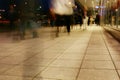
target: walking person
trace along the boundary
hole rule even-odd
[[[10,23],[9,24],[9,28],[11,35],[13,35],[13,31],[14,33],[15,31],[17,27],[17,25],[16,27],[17,23],[18,19],[19,19],[18,14],[13,5],[11,5],[13,4],[9,5],[8,18],[8,19]]]
[[[96,26],[100,26],[100,15],[98,13],[96,16],[95,23],[98,25]]]
[[[87,28],[88,24],[88,17],[86,16],[84,16],[83,23],[83,30],[85,30]]]
[[[55,23],[57,27],[56,37],[57,36],[59,36],[59,28],[62,24],[63,25],[62,23],[64,23],[64,25],[65,25],[67,29],[67,33],[70,34],[70,26],[72,22],[73,8],[75,5],[74,4],[74,0],[52,0],[51,3],[51,9],[52,13],[54,13],[53,17],[55,18]],[[63,20],[65,21],[61,23],[61,19],[62,17],[62,21]]]

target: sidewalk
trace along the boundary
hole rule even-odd
[[[45,29],[46,33],[41,35],[39,38],[32,39],[28,39],[21,41],[17,42],[1,43],[0,50],[0,80],[120,80],[120,53],[119,55],[120,49],[120,44],[116,41],[109,35],[106,33],[104,33],[104,30],[100,27],[92,26],[85,30],[73,30],[69,36],[65,33],[60,33],[60,37],[55,38],[50,36],[55,34],[53,32],[52,34],[48,31],[52,29],[47,28]]]

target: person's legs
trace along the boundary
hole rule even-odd
[[[69,24],[65,25],[67,26],[67,32],[70,33],[70,25]]]
[[[24,39],[25,33],[25,28],[27,25],[25,21],[21,21],[20,26],[20,38],[23,39]]]
[[[12,36],[13,35],[12,32],[13,34],[13,29],[14,25],[13,21],[10,21],[9,25],[8,30],[9,31],[8,36]]]
[[[67,31],[69,34],[71,30],[70,29],[71,22],[72,16],[71,15],[67,15],[64,17],[65,19],[66,24],[65,22],[66,25]]]
[[[62,17],[60,15],[56,14],[56,18],[55,22],[56,28],[56,37],[60,36],[59,35],[59,27],[61,23],[60,18]]]

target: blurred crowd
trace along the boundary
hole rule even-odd
[[[98,14],[96,14],[96,17],[94,17],[91,15],[88,16],[86,8],[83,8],[82,12],[77,11],[77,13],[74,13],[74,11],[75,11],[77,7],[74,0],[63,0],[65,1],[57,0],[51,0],[51,4],[50,9],[51,17],[50,17],[51,19],[50,20],[51,26],[57,26],[57,29],[56,36],[59,36],[59,27],[64,26],[66,26],[67,32],[69,35],[70,33],[72,24],[73,25],[80,24],[80,27],[83,26],[83,29],[87,29],[85,28],[91,24],[97,23],[95,24],[100,25],[100,15]]]
[[[56,27],[56,37],[60,36],[59,35],[59,28],[63,26],[66,27],[66,32],[67,30],[68,35],[70,35],[71,29],[73,26],[74,25],[79,24],[81,29],[85,30],[87,27],[88,26],[95,23],[95,24],[100,25],[100,15],[98,14],[94,15],[97,17],[95,17],[92,15],[88,15],[87,10],[85,8],[81,9],[81,11],[78,10],[77,12],[74,11],[78,8],[77,7],[74,0],[50,0],[49,11],[47,19],[48,24],[47,25],[47,26]],[[37,18],[34,13],[30,12],[26,13],[26,11],[24,10],[20,11],[20,12],[15,10],[14,7],[14,5],[10,5],[9,8],[9,9],[7,13],[7,17],[9,21],[9,26],[10,34],[13,35],[19,35],[20,37],[20,39],[25,39],[26,30],[29,29],[31,32],[33,36],[33,38],[39,37],[38,33],[37,35],[37,29],[40,28],[38,27],[43,25],[39,25],[37,24],[39,23],[41,24],[41,19],[39,20],[37,20],[38,16]]]

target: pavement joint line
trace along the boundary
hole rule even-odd
[[[76,34],[72,33],[75,34],[71,36],[71,37],[71,38],[69,38],[68,37],[70,37],[70,36],[65,36],[61,35],[59,38],[55,38],[53,41],[55,40],[56,42],[53,44],[48,45],[50,46],[46,46],[46,47],[42,49],[47,49],[45,48],[49,49],[51,46],[52,45],[54,45],[54,49],[56,44],[58,44],[56,45],[60,47],[56,48],[59,49],[59,48],[61,49],[56,51],[60,53],[56,54],[58,55],[52,56],[51,61],[49,61],[50,63],[42,69],[42,71],[39,70],[38,73],[44,71],[44,68],[48,67],[52,67],[48,65],[52,65],[50,64],[52,63],[60,56],[64,54],[65,50],[69,49],[69,47],[73,46],[71,45],[67,45],[69,44],[65,45],[65,48],[64,49],[61,47],[62,43],[66,43],[66,41],[64,42],[60,41],[63,39],[63,40],[67,40],[68,39],[68,42],[69,43],[76,42],[72,44],[75,44],[77,42],[75,40],[78,40],[77,36],[78,37],[80,38],[81,37],[79,33],[79,36],[76,32]],[[91,60],[87,60],[84,60],[84,59],[87,54],[88,47],[92,47],[91,46],[87,46],[90,45],[87,43],[90,43],[90,39],[93,38],[95,38],[95,36],[92,36],[93,30],[92,30],[88,32],[91,32],[91,34],[89,33],[86,32],[88,31],[82,31],[85,32],[88,34],[90,34],[89,38],[88,36],[89,39],[87,39],[85,43],[87,44],[87,45],[83,47],[87,48],[85,49],[83,55],[85,56],[83,57],[82,57],[81,61],[89,61]],[[111,54],[112,55],[110,51],[109,44],[108,46],[109,42],[107,44],[107,40],[105,38],[105,34],[103,34],[104,33],[100,30],[102,34],[102,35],[100,35],[105,45],[105,41],[106,43],[105,47],[106,46],[108,48],[106,48],[109,53],[108,56],[109,54],[110,57],[113,61],[114,62],[115,62],[112,57],[112,56],[110,56]],[[82,68],[83,62],[78,65],[81,65],[80,70],[79,68],[78,78],[74,80],[77,80],[78,79],[80,74],[81,74],[81,69],[88,69],[88,70],[92,68]],[[41,50],[39,51],[38,49],[40,48],[35,49],[37,48],[35,48],[31,50],[37,50],[36,54],[33,55],[36,55],[40,53],[38,52],[41,52],[40,55],[42,53]],[[114,70],[115,72],[115,69],[108,69],[104,68],[106,69],[101,69],[95,68],[95,70]],[[110,61],[112,60],[96,60],[95,61]],[[42,79],[42,77],[36,76],[35,79],[38,78]],[[120,69],[117,69],[116,65],[113,63],[114,65],[115,68],[116,66],[116,71]],[[120,80],[120,78],[119,71],[118,73],[114,72],[117,74],[118,74]],[[32,77],[30,78],[33,79],[34,79],[34,77],[37,73]],[[13,67],[15,67],[20,64],[17,64]],[[16,45],[12,46],[12,48],[15,47],[15,46]],[[96,49],[92,49],[95,50],[100,49],[98,48]],[[70,42],[69,40],[72,39],[72,40]],[[51,79],[55,79],[53,78],[48,78]],[[59,80],[61,79],[57,79],[55,80]],[[87,36],[83,35],[86,37],[87,37]],[[73,40],[72,38],[73,37],[74,38]],[[10,50],[12,51],[14,49]],[[15,50],[14,54],[16,52]],[[93,61],[94,61],[95,60],[93,60],[90,61]],[[77,70],[76,74],[78,72]],[[24,44],[23,42],[22,45]],[[32,48],[31,46],[30,49]],[[10,75],[5,75],[8,76]],[[44,76],[43,79],[45,78]],[[52,41],[51,39],[50,41]],[[97,45],[99,45],[98,43]],[[38,75],[40,75],[39,73]],[[15,77],[17,77],[16,75]],[[91,36],[93,37],[90,37]],[[59,45],[60,43],[60,46]],[[29,47],[28,48],[29,50]],[[17,51],[18,53],[18,50]],[[42,50],[43,51],[45,50]]]
[[[62,52],[57,56],[55,56],[57,57],[53,59],[48,65],[48,66],[45,67],[42,71],[35,75],[32,79],[33,80],[41,73],[46,69],[48,68],[50,64],[54,62],[58,57],[66,53],[63,53],[72,46],[70,46],[68,47]],[[74,43],[72,44],[75,44],[75,40]]]
[[[19,65],[20,64],[15,64],[14,66],[0,73],[0,75],[5,75],[3,73],[7,72],[7,71],[12,69]]]
[[[30,57],[30,58],[23,61],[24,62],[32,58],[33,56]],[[37,53],[35,54],[33,55],[35,56],[39,54],[43,54],[41,53]],[[53,44],[51,45],[44,49],[47,49],[51,46],[55,44]],[[43,50],[39,51],[41,52],[45,51]],[[56,41],[55,45],[57,43]],[[22,63],[22,62],[21,61],[21,63]]]
[[[22,64],[24,62],[32,58],[34,56],[29,57],[29,58],[22,61],[16,64],[17,65],[13,67],[15,67]],[[52,44],[53,45],[61,41],[57,41],[56,43]],[[40,53],[36,53],[36,54],[33,55],[35,56]],[[47,50],[51,45],[46,48]],[[8,57],[12,54],[9,55],[5,57]],[[5,74],[6,71],[8,70],[4,71]],[[42,52],[41,50],[40,52]],[[11,67],[10,69],[12,69]],[[0,60],[1,60],[1,59],[0,58]]]
[[[89,46],[91,38],[93,32],[93,28],[92,31],[90,35],[88,43],[84,53],[84,55],[81,61],[81,62],[77,75],[75,79],[76,80],[78,79],[80,72],[82,68],[82,65],[84,61],[85,57],[87,53],[87,50]]]

